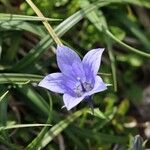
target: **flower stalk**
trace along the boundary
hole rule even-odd
[[[56,43],[58,45],[62,45],[62,43],[57,35],[51,26],[46,19],[42,21],[45,27],[53,39]],[[45,18],[41,11],[40,11],[32,1],[33,0],[26,0],[26,1],[31,7],[37,15],[39,17]]]

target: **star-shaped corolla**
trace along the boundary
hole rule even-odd
[[[53,73],[46,76],[39,84],[39,86],[43,87],[51,91],[58,93],[64,94],[63,96],[64,106],[69,110],[76,106],[78,104],[85,99],[91,96],[95,93],[97,93],[103,91],[107,89],[107,86],[97,74],[100,66],[101,61],[101,57],[104,50],[103,48],[94,49],[89,51],[84,57],[82,61],[81,60],[77,53],[66,46],[62,45],[57,47],[56,54],[58,66],[60,69],[61,73]]]

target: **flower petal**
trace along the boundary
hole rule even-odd
[[[96,76],[95,80],[95,84],[93,89],[86,94],[87,95],[89,96],[94,94],[95,93],[96,93],[106,90],[107,88],[106,84],[104,83],[100,76]]]
[[[59,93],[66,93],[64,92],[72,93],[72,89],[70,88],[72,88],[76,85],[75,84],[74,82],[70,80],[61,73],[54,73],[47,75],[39,84],[38,86],[42,87],[54,92]]]
[[[65,89],[63,85],[62,84],[62,80],[63,76],[62,73],[53,73],[48,75],[42,80],[41,80],[38,86],[42,87],[54,92],[59,93],[64,93],[65,91]]]
[[[56,53],[58,66],[60,68],[61,72],[67,76],[69,76],[75,78],[85,78],[85,74],[83,68],[81,60],[77,53],[72,50],[69,48],[63,45],[59,46],[58,45]]]
[[[89,51],[84,57],[82,62],[83,64],[83,66],[87,80],[94,80],[95,77],[99,69],[101,61],[101,57],[104,50],[104,48],[97,48],[99,49],[94,49]]]
[[[69,110],[71,109],[80,103],[85,97],[84,96],[80,97],[74,97],[68,94],[64,94],[63,97],[64,104],[68,111]]]

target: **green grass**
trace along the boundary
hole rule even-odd
[[[69,0],[58,1],[41,0],[43,1],[35,0],[33,1],[40,11],[44,14],[45,18],[37,16],[32,9],[27,3],[20,0],[12,2],[8,0],[0,0],[0,149],[21,150],[19,149],[38,150],[42,149],[47,150],[65,150],[88,150],[92,149],[103,150],[116,148],[125,150],[128,149],[138,148],[137,143],[141,139],[134,136],[145,132],[137,127],[146,122],[142,117],[139,110],[144,109],[138,104],[142,102],[142,96],[144,88],[149,86],[150,42],[150,26],[149,22],[150,18],[148,15],[150,7],[150,0],[144,0]],[[93,99],[94,107],[94,114],[92,114],[86,102],[83,102],[70,111],[61,108],[63,105],[62,95],[51,92],[37,86],[40,80],[47,74],[60,71],[57,66],[55,53],[56,47],[56,43],[41,22],[46,20],[51,25],[62,43],[74,49],[82,57],[91,49],[101,47],[105,48],[99,73],[105,82],[114,85],[108,87],[107,91],[94,95]],[[129,128],[125,124],[136,123],[138,124]],[[148,149],[149,140],[145,145]],[[143,140],[146,140],[146,134]]]

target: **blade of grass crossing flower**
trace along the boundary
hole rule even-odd
[[[26,150],[30,150],[39,149],[41,146],[41,141],[46,133],[48,129],[49,128],[45,126],[37,136],[26,148]],[[52,99],[50,94],[48,93],[50,92],[47,92],[49,99],[50,106],[49,107],[50,109],[48,115],[47,123],[50,123],[51,119],[52,115],[51,117],[52,109]]]
[[[62,44],[59,38],[51,26],[48,22],[49,21],[46,20],[42,21],[44,25],[50,34],[53,39],[56,43],[56,44],[61,45],[62,45]],[[31,7],[39,17],[43,17],[44,19],[44,16],[41,12],[35,5],[31,0],[26,0],[26,1]]]
[[[88,110],[84,109],[82,110],[80,110],[72,114],[67,118],[61,121],[57,124],[52,127],[46,134],[43,139],[41,144],[41,148],[43,148],[55,137],[66,128],[67,128],[69,124],[70,124],[78,118],[86,111]]]

